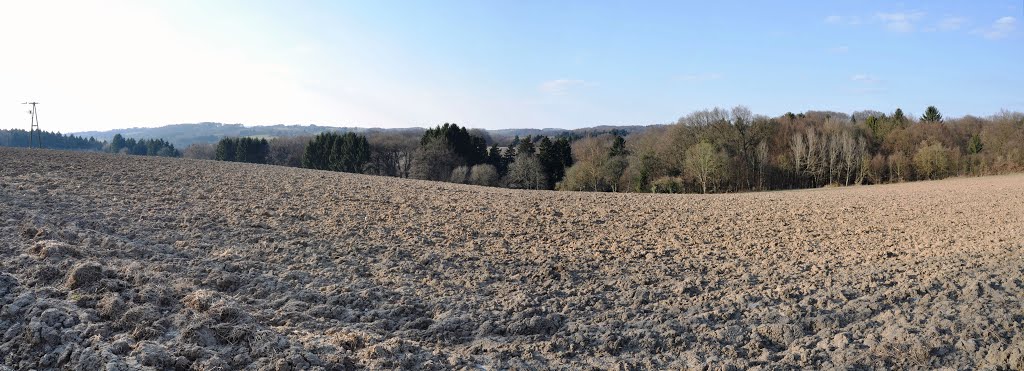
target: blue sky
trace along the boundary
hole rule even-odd
[[[1021,1],[928,1],[899,3],[864,1],[754,3],[750,2],[474,1],[108,1],[6,3],[0,6],[0,47],[26,55],[0,61],[0,127],[21,127],[28,120],[20,101],[39,100],[43,128],[73,131],[205,121],[252,124],[312,124],[389,127],[427,126],[449,121],[481,128],[540,127],[580,127],[607,124],[665,124],[697,109],[746,105],[758,114],[777,115],[788,111],[872,109],[920,114],[927,105],[937,105],[947,116],[988,115],[1003,109],[1023,111],[1024,12]],[[35,42],[26,42],[26,29],[37,29]]]

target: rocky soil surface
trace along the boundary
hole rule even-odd
[[[0,369],[394,369],[698,369],[885,368],[1024,369],[1024,174],[891,185],[723,195],[608,194],[510,190],[246,164],[34,150],[0,150]]]

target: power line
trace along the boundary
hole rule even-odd
[[[36,105],[40,103],[37,102],[25,102],[21,104],[26,104],[31,105],[31,109],[29,112],[31,116],[31,124],[29,134],[29,148],[33,147],[33,136],[37,137],[38,144],[38,148],[42,148],[42,140],[41,142],[42,134],[41,130],[39,127],[37,110]]]

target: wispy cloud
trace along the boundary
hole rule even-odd
[[[844,90],[854,94],[865,95],[882,93],[888,90],[884,85],[879,82],[883,81],[872,75],[862,73],[860,74],[851,75],[850,79],[854,83]]]
[[[571,89],[591,85],[587,81],[575,79],[556,79],[543,82],[539,85],[539,90],[546,93],[556,95],[566,95]]]
[[[852,25],[858,25],[862,23],[861,18],[857,16],[847,16],[833,15],[829,15],[824,18],[824,22],[829,24]]]
[[[973,34],[978,34],[989,39],[1000,39],[1008,36],[1015,31],[1017,22],[1016,18],[1010,16],[1006,16],[998,19],[990,26],[972,31]]]
[[[838,46],[826,49],[829,53],[840,54],[844,54],[849,52],[850,48],[848,46],[842,45],[844,46]]]
[[[696,82],[702,81],[706,81],[719,80],[724,76],[718,73],[701,73],[699,74],[689,74],[676,76],[675,79],[679,81]]]
[[[901,11],[899,12],[877,12],[872,16],[866,16],[867,22],[875,25],[880,24],[887,30],[891,32],[906,33],[918,31],[932,32],[939,31],[954,31],[959,30],[969,23],[969,18],[950,15],[936,21],[927,19],[927,13],[922,11]],[[858,25],[862,23],[862,18],[857,16],[829,15],[824,18],[824,23],[838,25]]]
[[[913,11],[885,12],[877,12],[871,17],[866,17],[868,23],[876,25],[881,24],[887,31],[900,33],[948,31],[959,31],[971,25],[971,20],[967,17],[952,15],[948,15],[942,18],[936,17],[928,19],[926,11]],[[991,25],[972,29],[969,33],[981,36],[988,39],[1000,39],[1008,37],[1017,31],[1019,20],[1012,16],[1005,16],[995,20]],[[829,15],[822,19],[824,23],[836,25],[858,25],[862,23],[862,18],[858,16],[836,15]],[[831,53],[848,53],[848,48],[844,46],[840,46],[827,49]]]
[[[924,18],[925,14],[924,12],[914,11],[916,12],[902,12],[886,13],[884,12],[876,13],[875,18],[883,22],[888,30],[895,32],[900,32],[904,33],[914,31],[916,22]]]
[[[851,76],[850,80],[852,81],[864,83],[875,83],[880,81],[879,79],[873,76],[866,74],[856,74],[852,76]]]

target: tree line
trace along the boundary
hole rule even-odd
[[[506,147],[500,147],[495,142],[488,148],[485,138],[455,124],[445,124],[426,131],[420,141],[420,146],[411,154],[410,177],[421,179],[525,189],[552,189],[564,176],[566,168],[573,164],[570,143],[567,138],[551,138],[547,136],[528,136],[524,138],[515,137]]]
[[[181,157],[181,153],[170,143],[162,139],[142,139],[126,138],[119,134],[114,135],[110,142],[97,140],[93,137],[86,138],[69,134],[62,134],[58,132],[42,131],[33,135],[40,135],[43,148],[65,150],[100,151],[104,152],[151,156]],[[14,129],[0,130],[0,146],[13,147],[29,147],[29,131]]]
[[[635,133],[620,130],[598,133],[516,137],[499,144],[485,131],[448,123],[417,132],[325,133],[312,137],[261,139],[226,138],[216,145],[194,145],[185,150],[186,157],[228,159],[220,155],[222,145],[247,140],[259,147],[258,155],[244,161],[329,170],[513,188],[611,192],[696,193],[728,192],[884,183],[944,178],[951,176],[982,175],[1024,170],[1024,113],[1004,112],[985,118],[969,116],[947,120],[936,107],[928,107],[920,117],[908,117],[900,108],[891,113],[860,111],[850,114],[827,111],[810,111],[773,117],[756,115],[742,105],[731,109],[714,108],[693,112],[671,124],[656,126]]]
[[[99,141],[92,137],[86,138],[69,134],[63,134],[56,132],[41,131],[32,134],[40,136],[43,148],[69,150],[80,150],[99,151],[103,149],[105,142]],[[29,142],[30,136],[28,131],[17,129],[4,129],[0,131],[0,146],[11,147],[30,147]]]
[[[968,116],[946,121],[936,107],[928,107],[920,118],[907,117],[900,108],[891,113],[860,111],[851,114],[823,111],[814,111],[770,117],[752,114],[747,108],[741,106],[727,110],[718,108],[698,111],[681,118],[674,124],[652,129],[626,137],[625,154],[614,149],[620,140],[608,136],[587,138],[574,143],[573,152],[578,164],[572,168],[558,188],[568,190],[648,192],[726,192],[817,187],[833,185],[873,184],[943,178],[952,176],[983,175],[1024,170],[1024,113],[1005,112],[986,118]]]
[[[184,157],[268,164],[347,172],[516,188],[551,189],[564,177],[565,169],[573,164],[569,137],[528,136],[524,138],[514,137],[507,146],[500,147],[483,131],[446,123],[420,132],[381,132],[364,135],[351,132],[341,133],[327,132],[311,137],[274,138],[269,140],[243,137],[237,138],[223,138],[216,144],[194,144],[185,149]]]
[[[170,143],[162,139],[142,139],[126,138],[119,134],[115,134],[110,143],[104,146],[104,151],[112,153],[116,153],[147,156],[180,157],[181,153]]]
[[[269,144],[267,140],[260,138],[242,137],[240,138],[223,138],[217,144],[215,152],[215,159],[221,161],[245,162],[250,163],[266,163],[269,152]]]

